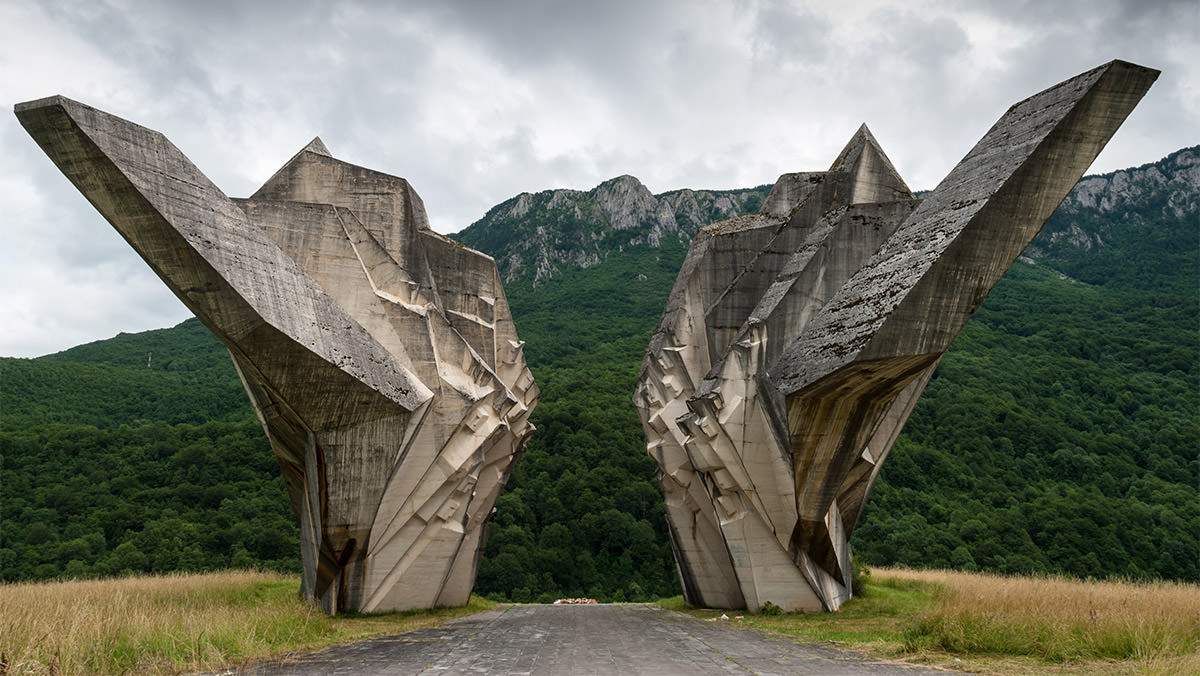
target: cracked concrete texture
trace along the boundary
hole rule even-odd
[[[336,647],[314,654],[281,659],[223,673],[250,676],[393,676],[448,674],[555,676],[628,676],[632,675],[679,676],[739,675],[776,676],[810,674],[826,676],[923,676],[948,672],[874,660],[855,653],[743,628],[731,622],[707,622],[652,606],[599,604],[571,606],[509,606],[455,621],[442,626]]]

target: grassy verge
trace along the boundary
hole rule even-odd
[[[224,572],[201,575],[179,575],[102,580],[0,585],[0,675],[57,675],[176,674],[218,669],[296,651],[309,651],[356,639],[402,632],[493,608],[496,604],[473,596],[468,607],[367,615],[329,616],[304,604],[298,597],[299,579],[291,576],[252,572]]]
[[[1100,674],[1110,676],[1130,674],[1200,674],[1200,586],[1174,583],[1084,582],[1053,578],[1011,577],[948,571],[875,570],[865,596],[851,600],[837,613],[789,614],[774,616],[726,612],[736,624],[831,643],[879,657],[987,674]],[[706,619],[720,616],[724,611],[685,609],[681,598],[665,600],[661,605]]]

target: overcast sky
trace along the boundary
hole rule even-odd
[[[449,234],[477,221],[492,206],[521,192],[565,187],[585,190],[622,173],[637,176],[655,193],[683,187],[725,189],[771,183],[783,172],[825,169],[861,122],[866,122],[912,188],[932,188],[1013,102],[1116,57],[1160,69],[1164,73],[1090,170],[1093,174],[1143,164],[1200,141],[1200,4],[1193,0],[1059,0],[836,2],[730,0],[329,2],[54,0],[0,0],[0,100],[6,105],[59,93],[162,132],[230,196],[248,196],[293,154],[318,134],[339,159],[407,178],[424,200],[434,229]],[[0,118],[0,356],[37,356],[113,335],[173,325],[191,315],[65,179],[8,112]]]

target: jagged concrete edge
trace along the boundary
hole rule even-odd
[[[793,394],[856,360],[883,358],[905,344],[897,338],[919,321],[905,319],[901,328],[893,319],[918,286],[932,286],[931,268],[949,266],[945,253],[967,231],[984,227],[996,212],[1017,202],[1037,201],[1035,213],[1026,215],[1013,229],[1020,229],[1003,250],[991,252],[993,260],[1000,261],[978,287],[983,291],[951,309],[925,313],[953,323],[928,340],[926,330],[912,354],[936,354],[945,350],[990,290],[1053,212],[1154,81],[1159,71],[1115,60],[1056,85],[1013,105],[925,200],[870,261],[842,289],[771,368],[773,382],[784,394]],[[1031,117],[1038,126],[1024,130],[1024,138],[1012,138],[1012,127],[1028,121]],[[940,241],[927,232],[934,227],[954,232]],[[1065,146],[1075,150],[1071,157],[1054,157],[1053,149]],[[882,286],[892,291],[872,297],[868,290]],[[896,276],[914,280],[897,288]],[[1084,133],[1087,126],[1100,126],[1088,137]],[[921,250],[909,245],[914,241],[925,244]],[[1099,105],[1113,110],[1089,111]],[[1072,103],[1063,111],[1063,98]],[[1008,152],[995,153],[996,144]]]
[[[17,104],[13,110],[24,128],[63,173],[130,244],[186,306],[228,346],[238,341],[209,318],[212,311],[177,287],[169,272],[136,240],[137,219],[160,218],[157,228],[171,228],[171,237],[182,240],[245,305],[245,309],[295,342],[298,347],[310,352],[410,412],[433,395],[420,381],[404,378],[405,371],[388,352],[326,295],[297,265],[247,219],[244,213],[191,163],[173,144],[158,132],[62,96],[55,96]],[[315,326],[316,335],[306,336],[294,317],[278,314],[268,304],[251,302],[261,295],[254,282],[238,284],[236,275],[229,275],[233,257],[202,235],[216,234],[204,219],[219,210],[222,216],[237,221],[257,253],[265,258],[272,269],[272,280],[256,280],[258,289],[282,286],[313,303],[332,321]],[[198,201],[187,211],[165,202],[166,196],[153,190],[153,182],[140,174],[130,158],[122,155],[95,130],[99,124],[108,124],[126,136],[143,135],[187,172]],[[399,378],[392,380],[374,377],[368,362],[394,367]],[[89,183],[85,178],[89,170],[106,172],[110,183]],[[85,153],[72,157],[66,143],[77,143]],[[352,346],[350,351],[342,351],[341,345]]]

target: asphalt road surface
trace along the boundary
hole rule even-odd
[[[860,655],[737,627],[732,621],[707,622],[652,606],[599,604],[511,606],[456,620],[442,626],[336,647],[317,653],[253,665],[234,673],[259,676],[388,676],[468,674],[551,676],[661,675],[670,676],[819,674],[825,676],[922,676],[947,672],[871,660]]]

